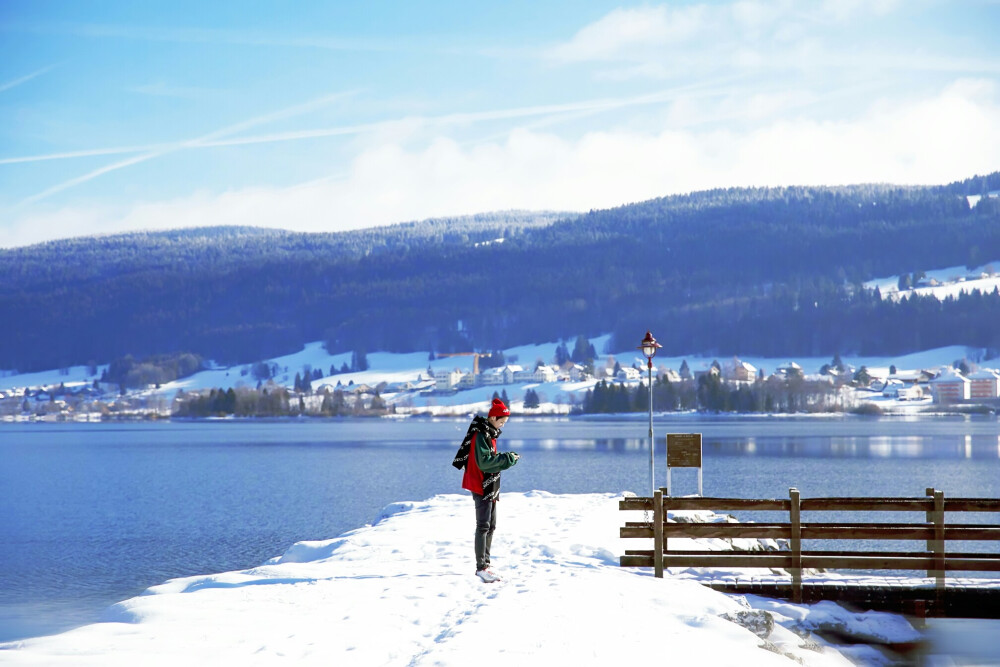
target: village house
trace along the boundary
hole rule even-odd
[[[915,383],[908,383],[895,379],[888,379],[882,389],[882,397],[900,400],[919,400],[924,398],[925,392],[923,387]]]
[[[656,374],[657,378],[664,379],[675,384],[682,381],[680,374],[675,370],[665,367],[660,367],[656,369]]]
[[[638,380],[640,376],[640,371],[632,367],[622,367],[615,376],[615,380],[619,382],[624,382]]]
[[[462,377],[462,372],[458,370],[452,370],[450,371],[437,371],[434,373],[435,385],[435,391],[444,393],[447,392],[455,391]]]
[[[721,367],[718,361],[713,361],[708,370],[694,370],[694,379],[699,380],[702,376],[707,375],[717,377],[721,377],[722,373]]]
[[[521,383],[528,382],[552,382],[556,380],[557,376],[556,370],[548,366],[541,365],[533,371],[522,370],[514,373],[512,381]]]
[[[480,376],[480,384],[485,385],[505,385],[514,383],[514,374],[524,370],[520,365],[509,364],[502,367],[492,368],[482,372]]]
[[[775,371],[774,376],[786,379],[793,377],[803,377],[803,370],[801,366],[795,362],[791,362],[779,367]]]
[[[964,401],[970,398],[971,381],[955,368],[946,368],[930,382],[936,403],[948,403]]]
[[[976,371],[968,376],[970,383],[970,398],[975,399],[995,399],[1000,397],[1000,375],[996,370],[984,368]]]
[[[740,360],[734,356],[731,362],[727,363],[724,369],[723,377],[728,381],[736,383],[752,383],[756,381],[757,375],[757,368],[749,363]]]

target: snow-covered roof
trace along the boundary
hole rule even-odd
[[[950,368],[945,368],[938,376],[930,381],[934,383],[953,383],[957,382],[968,383],[971,381],[961,373],[958,369]]]

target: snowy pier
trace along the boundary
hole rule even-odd
[[[865,608],[907,613],[923,617],[1000,618],[1000,578],[947,579],[950,572],[1000,573],[1000,551],[984,551],[980,545],[1000,542],[1000,524],[945,522],[947,513],[1000,513],[1000,498],[945,498],[944,491],[928,488],[924,497],[908,498],[862,497],[801,498],[798,489],[791,488],[788,499],[669,497],[660,489],[650,498],[628,497],[619,502],[620,511],[644,511],[644,522],[627,522],[620,529],[620,538],[653,538],[653,550],[626,550],[619,563],[624,567],[654,567],[655,577],[662,577],[665,568],[685,569],[711,588],[729,593],[762,595],[799,602],[834,600]],[[787,513],[787,522],[741,522],[732,515],[715,513],[733,510]],[[925,571],[927,577],[846,576],[826,570],[869,571]],[[872,543],[919,541],[925,544],[924,550],[899,551],[873,550]],[[873,515],[921,512],[921,522],[871,522]],[[835,512],[833,521],[802,521],[802,513]],[[821,541],[824,548],[833,543],[839,550],[804,550],[805,540]],[[862,512],[861,520],[844,521],[842,516]],[[947,550],[950,543],[968,551]]]
[[[618,494],[556,495],[535,491],[503,494],[493,552],[502,582],[486,585],[473,575],[473,505],[468,495],[447,495],[389,505],[369,525],[328,540],[295,543],[282,555],[248,570],[173,579],[108,609],[102,621],[54,636],[0,644],[0,664],[112,667],[198,665],[407,665],[418,666],[517,665],[610,665],[661,661],[665,645],[675,665],[788,666],[789,658],[812,667],[888,664],[883,648],[917,645],[925,636],[901,616],[877,612],[856,613],[829,602],[797,605],[755,596],[729,596],[680,577],[660,579],[618,566]]]

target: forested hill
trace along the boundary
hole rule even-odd
[[[946,301],[908,299],[896,305],[860,288],[862,280],[961,264],[975,266],[1000,258],[1000,198],[983,196],[972,209],[966,196],[1000,191],[1000,172],[954,184],[928,187],[871,185],[831,188],[728,189],[675,196],[579,215],[510,213],[414,223],[340,234],[305,234],[250,228],[215,228],[78,239],[0,251],[0,320],[6,325],[0,348],[0,368],[30,370],[173,352],[193,352],[221,362],[246,362],[290,352],[309,340],[326,340],[332,351],[490,350],[521,344],[613,332],[626,347],[651,328],[670,353],[767,354],[900,353],[949,343],[1000,348],[1000,294]]]

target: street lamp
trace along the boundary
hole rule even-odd
[[[655,493],[654,470],[654,450],[653,427],[653,397],[652,374],[653,364],[652,359],[655,355],[658,348],[663,347],[657,343],[651,332],[647,330],[645,337],[637,349],[641,349],[643,354],[647,357],[647,363],[649,382],[649,431],[650,453],[650,472],[651,494]]]

